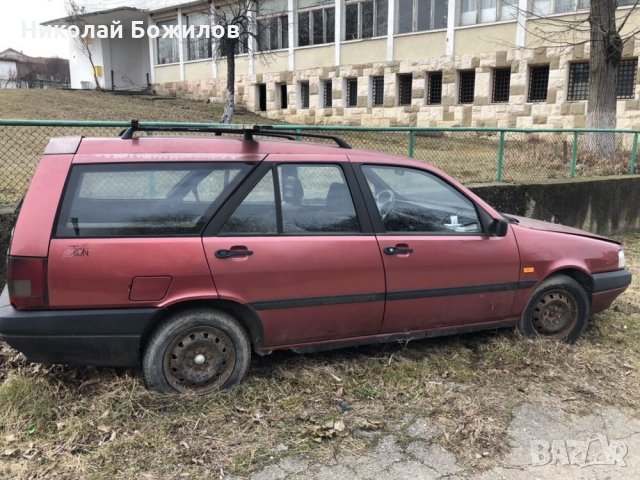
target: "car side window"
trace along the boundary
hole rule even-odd
[[[236,163],[168,162],[164,163],[99,164],[78,165],[73,167],[65,192],[56,227],[56,236],[85,238],[96,237],[117,237],[126,236],[135,237],[152,236],[195,235],[201,233],[213,213],[251,169],[251,165]],[[207,178],[219,178],[223,181],[202,185]],[[206,193],[198,197],[193,193],[203,188]]]
[[[269,170],[260,181],[244,199],[227,220],[220,231],[222,235],[244,234],[277,234],[276,209],[273,176],[272,170]]]
[[[456,189],[440,178],[428,172],[413,168],[376,165],[363,165],[362,170],[373,195],[386,232],[429,233],[453,234],[460,233],[482,233],[482,227],[474,204]]]
[[[278,176],[280,183],[282,218],[283,225],[282,232],[285,234],[358,233],[362,231],[355,209],[354,204],[344,173],[339,165],[331,164],[283,164],[278,166]]]

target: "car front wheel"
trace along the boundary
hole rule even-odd
[[[574,279],[565,275],[557,274],[543,281],[533,294],[521,316],[518,326],[519,330],[528,338],[546,338],[571,343],[578,340],[587,326],[590,315],[590,301],[585,289]]]
[[[216,310],[199,308],[182,311],[170,316],[161,323],[152,334],[143,353],[142,368],[145,383],[149,388],[162,393],[185,393],[206,394],[235,386],[244,378],[249,366],[251,354],[250,340],[246,332],[233,317],[226,313]]]

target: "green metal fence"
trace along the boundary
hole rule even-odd
[[[271,125],[272,129],[338,135],[357,148],[411,157],[435,165],[467,184],[495,182],[521,183],[541,180],[638,173],[638,131],[572,129],[568,130],[536,129],[450,128],[420,128],[408,127],[386,128],[341,126],[291,125]],[[94,136],[114,136],[128,126],[129,122],[78,121],[0,120],[0,203],[14,203],[23,195],[45,146],[51,137],[75,135]],[[140,122],[144,126],[223,126],[219,124],[192,123]],[[323,140],[300,137],[301,142],[319,142]],[[603,154],[602,145],[608,146]]]

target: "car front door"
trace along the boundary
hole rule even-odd
[[[287,155],[269,156],[245,183],[245,188],[229,200],[206,231],[203,242],[215,285],[221,298],[248,305],[257,313],[262,323],[264,347],[289,346],[376,334],[381,328],[384,305],[384,272],[378,246],[352,169],[344,155],[332,159],[326,155],[314,161],[292,163]]]
[[[370,210],[374,210],[373,219],[386,276],[386,304],[382,333],[482,325],[503,320],[509,315],[518,284],[519,256],[514,236],[510,230],[502,237],[488,235],[478,207],[453,185],[434,174],[422,169],[390,165],[373,164],[361,166],[358,173]]]

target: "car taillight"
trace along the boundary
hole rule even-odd
[[[47,280],[46,282],[47,271],[46,258],[8,256],[7,281],[9,292],[10,302],[13,307],[19,310],[31,310],[46,309],[48,306],[47,291]]]

